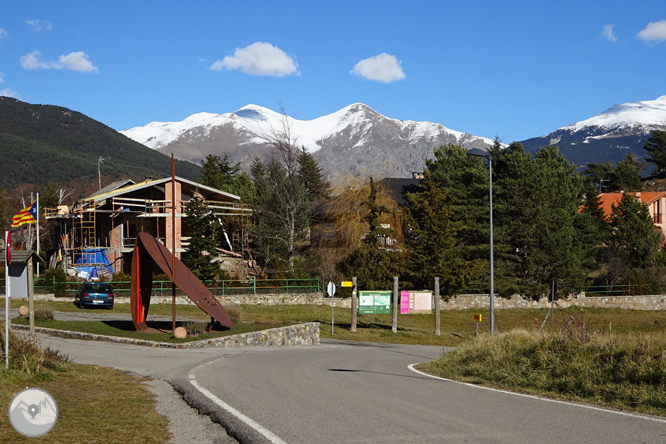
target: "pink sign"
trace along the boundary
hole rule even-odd
[[[400,313],[403,314],[408,314],[409,312],[409,306],[410,298],[409,291],[402,291],[401,293],[400,308]]]

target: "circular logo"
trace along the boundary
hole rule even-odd
[[[35,388],[26,388],[14,396],[9,406],[9,419],[11,424],[16,431],[21,434],[28,437],[36,437],[41,436],[47,433],[54,427],[58,417],[58,409],[57,404],[53,397],[47,392],[41,389]]]

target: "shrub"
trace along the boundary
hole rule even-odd
[[[44,283],[46,288],[48,292],[53,293],[57,297],[62,297],[67,296],[67,283],[68,279],[66,274],[64,270],[59,267],[47,269],[44,275]]]
[[[45,321],[52,320],[54,317],[54,311],[51,307],[47,306],[41,306],[43,307],[39,307],[34,310],[34,316],[36,320]]]
[[[183,326],[189,336],[193,336],[195,337],[205,333],[206,329],[206,325],[205,323],[197,322],[188,322],[183,325]]]
[[[228,305],[223,307],[225,308],[225,309],[234,323],[241,322],[242,322],[243,315],[243,311],[241,306],[239,305]]]
[[[33,344],[29,339],[21,337],[10,331],[9,334],[9,355],[10,353],[9,366],[10,370],[14,370],[26,375],[43,374],[45,370],[57,370],[62,368],[63,364],[69,361],[68,355],[62,355],[59,351],[48,348],[40,348],[37,344]],[[4,325],[0,330],[0,345],[3,351],[5,350],[4,333]]]

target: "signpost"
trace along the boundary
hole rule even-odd
[[[357,319],[358,303],[357,292],[356,277],[352,277],[352,289],[351,312],[351,332],[356,332],[357,324]],[[343,282],[344,287],[345,282]]]
[[[474,321],[476,321],[476,331],[475,336],[478,336],[478,332],[479,324],[482,320],[482,314],[476,313],[472,316],[474,317]]]
[[[332,305],[331,303],[332,309],[332,326],[331,333],[333,336],[334,332],[334,304],[335,304],[334,300],[334,296],[336,289],[335,285],[333,282],[329,282],[327,287],[327,291],[328,295],[332,298]]]

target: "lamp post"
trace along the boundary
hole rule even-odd
[[[110,158],[111,157],[106,157],[100,156],[98,160],[98,171],[99,187],[100,191],[101,189],[101,163],[105,160],[109,160]]]
[[[482,157],[488,160],[489,164],[489,184],[490,206],[490,330],[491,334],[494,333],[494,325],[495,321],[494,316],[494,257],[493,234],[493,211],[492,188],[492,159],[488,152],[475,148],[473,148],[467,151],[468,156]]]

